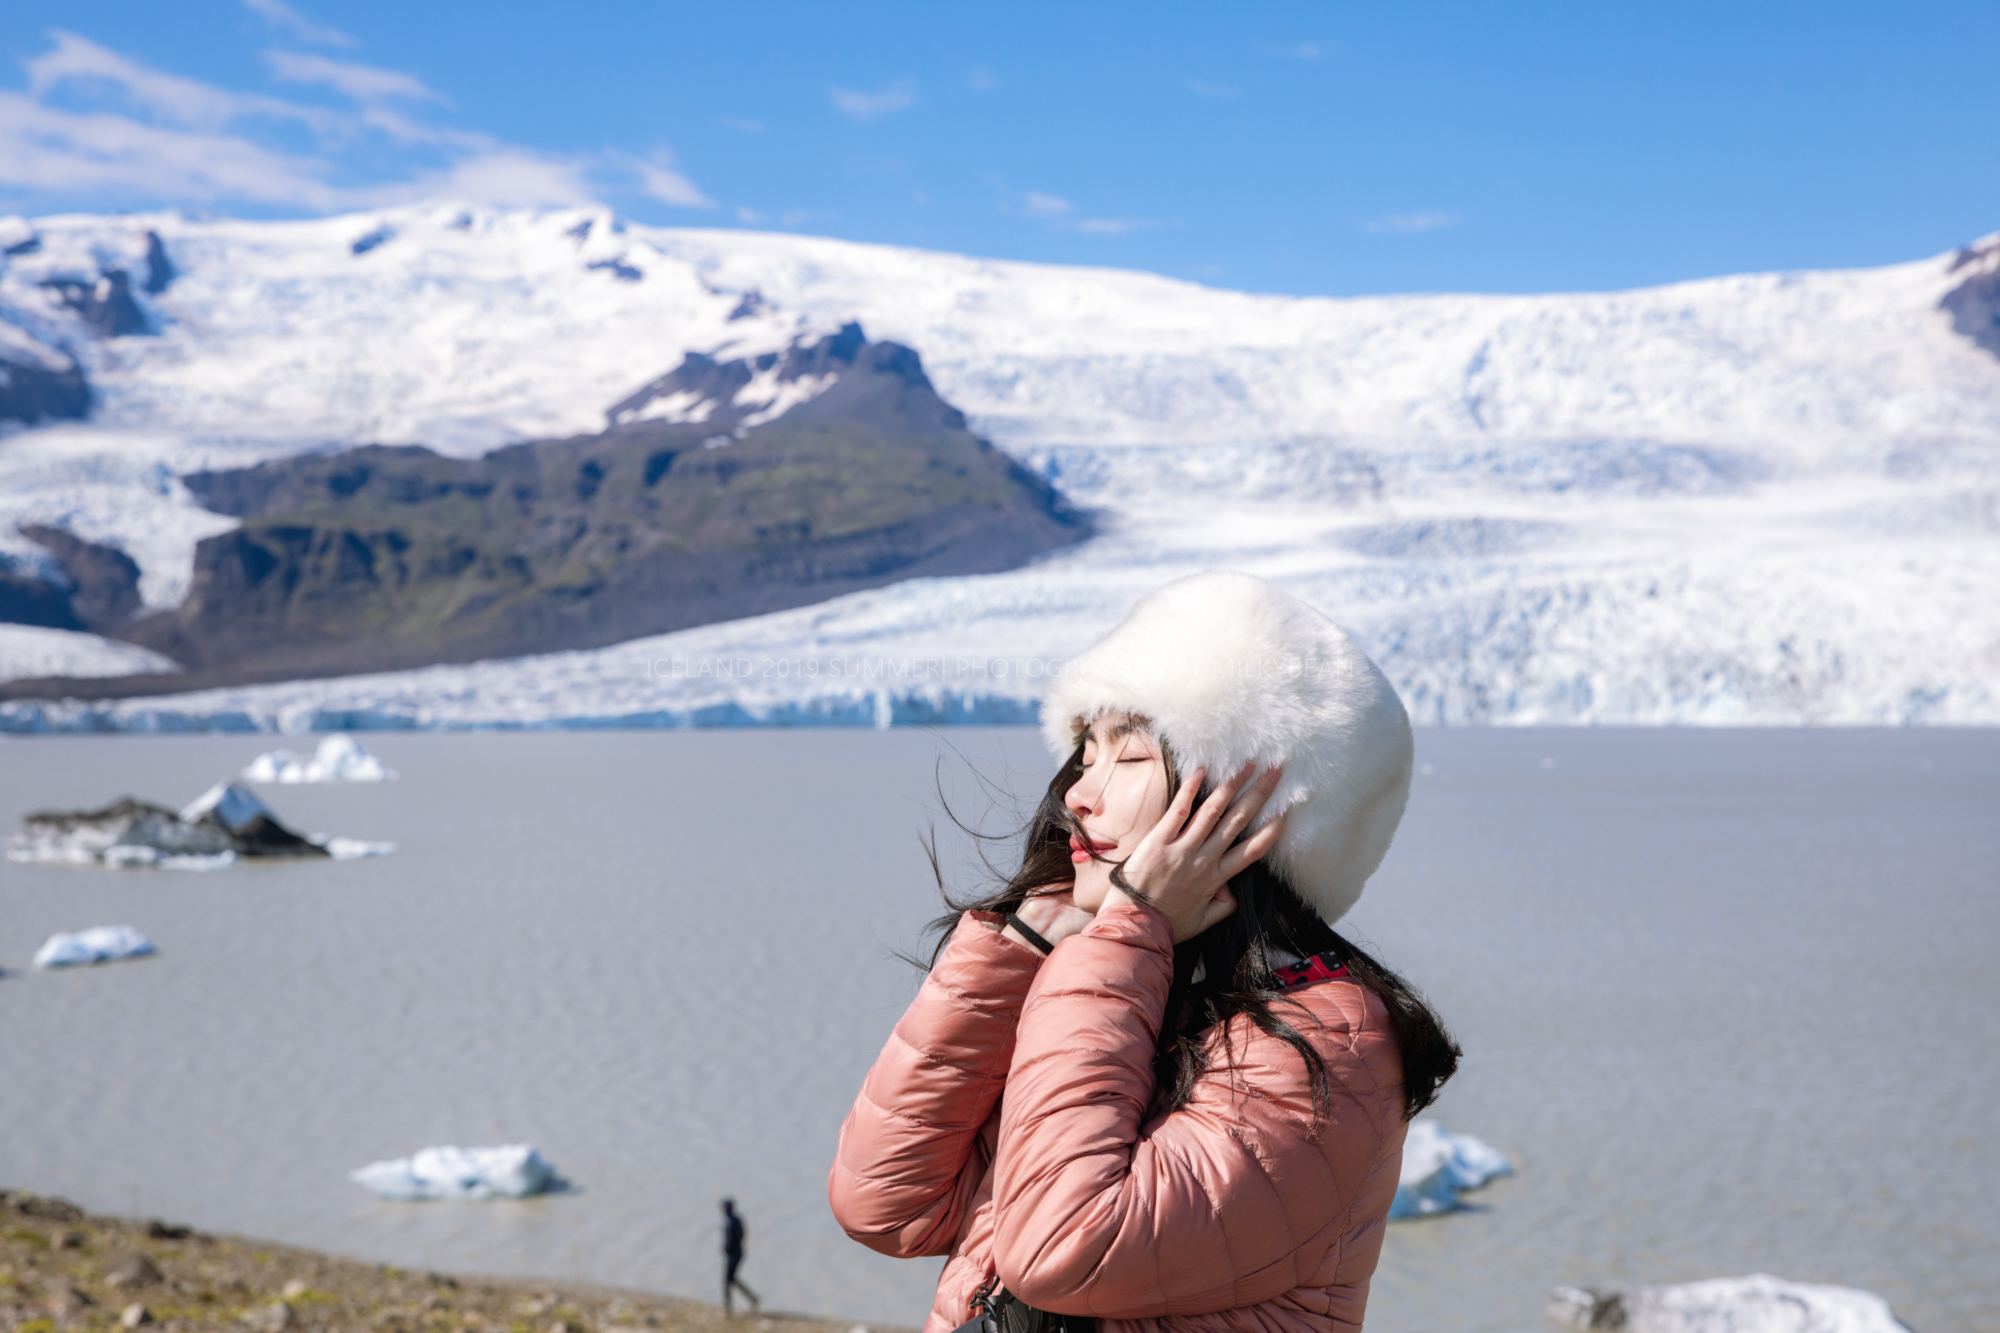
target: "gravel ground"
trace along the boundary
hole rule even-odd
[[[214,1236],[158,1221],[136,1221],[91,1215],[63,1200],[0,1190],[0,1333],[45,1333],[146,1327],[154,1333],[332,1333],[336,1330],[367,1330],[371,1333],[680,1333],[897,1333],[832,1325],[812,1317],[767,1312],[728,1319],[717,1305],[610,1289],[411,1272],[243,1238]]]

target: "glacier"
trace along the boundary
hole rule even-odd
[[[601,428],[609,409],[693,350],[739,357],[850,321],[919,350],[939,390],[984,434],[1100,516],[1098,537],[1006,574],[916,580],[799,609],[578,653],[102,702],[0,703],[0,730],[313,730],[378,727],[862,725],[1032,721],[1043,682],[1162,581],[1220,565],[1274,579],[1339,619],[1386,669],[1420,724],[1994,724],[2000,718],[2000,358],[1956,329],[1944,300],[2000,273],[2000,234],[1953,253],[1879,269],[1744,275],[1621,293],[1303,298],[1227,292],[1146,274],[1016,263],[790,235],[636,227],[600,209],[500,211],[439,204],[300,222],[74,215],[25,221],[42,244],[0,269],[0,318],[77,358],[98,394],[91,420],[13,428],[0,438],[0,560],[46,559],[16,528],[43,522],[122,547],[139,565],[146,604],[168,607],[185,594],[195,542],[234,523],[195,504],[179,474],[367,442],[422,443],[447,454]],[[147,231],[160,235],[178,275],[165,292],[136,295],[150,332],[95,340],[68,323],[43,283],[144,266]],[[24,640],[0,632],[0,679],[37,674]],[[102,640],[72,650],[102,672],[142,669]]]

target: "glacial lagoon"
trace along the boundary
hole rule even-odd
[[[403,775],[397,783],[262,788],[294,828],[398,844],[391,856],[343,863],[243,864],[208,873],[0,865],[0,1184],[65,1195],[96,1210],[166,1218],[414,1267],[602,1282],[715,1299],[718,1197],[734,1195],[751,1227],[746,1275],[772,1306],[897,1325],[921,1321],[936,1263],[881,1260],[841,1236],[823,1202],[833,1137],[861,1076],[917,982],[898,958],[939,907],[918,835],[935,823],[953,880],[971,888],[979,870],[938,803],[997,830],[1009,826],[1052,767],[1030,730],[382,734],[362,739]],[[1873,1289],[1918,1330],[1983,1327],[2000,1298],[2000,1167],[1992,1133],[1999,1090],[2000,731],[1426,730],[1404,831],[1349,926],[1430,993],[1467,1048],[1465,1067],[1432,1114],[1507,1151],[1518,1172],[1473,1196],[1471,1210],[1392,1227],[1370,1305],[1370,1327],[1392,1330],[1542,1330],[1544,1295],[1556,1283],[1667,1282],[1758,1272]],[[177,806],[246,764],[271,738],[100,736],[0,740],[0,837],[29,809],[98,806],[127,793]],[[352,1168],[434,1144],[536,1143],[573,1187],[525,1202],[397,1204],[348,1181]],[[32,953],[53,932],[119,922],[146,932],[157,956],[65,972],[30,971]]]

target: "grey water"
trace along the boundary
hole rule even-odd
[[[960,814],[1004,827],[1052,771],[1031,731],[393,734],[363,738],[404,775],[394,785],[266,788],[275,809],[297,827],[399,844],[386,859],[179,872],[0,866],[0,1185],[62,1194],[99,1211],[160,1217],[412,1267],[608,1283],[715,1299],[718,1198],[733,1194],[751,1225],[746,1276],[772,1306],[892,1325],[921,1322],[937,1263],[886,1261],[845,1240],[827,1214],[823,1177],[857,1083],[917,983],[900,960],[939,905],[918,835],[937,823],[952,878],[974,887],[968,844],[939,812],[939,782]],[[1457,1215],[1392,1226],[1370,1303],[1370,1326],[1390,1330],[1542,1330],[1544,1293],[1555,1283],[1675,1281],[1758,1272],[1873,1289],[1923,1332],[1995,1327],[2000,1301],[2000,731],[1421,731],[1419,774],[1404,829],[1348,926],[1425,989],[1461,1037],[1467,1060],[1432,1114],[1507,1151],[1519,1169]],[[90,807],[128,793],[178,804],[253,757],[255,738],[101,736],[0,742],[0,832],[29,809]],[[394,1204],[347,1181],[349,1169],[427,1145],[526,1142],[541,1146],[574,1188],[526,1202]],[[156,958],[60,972],[27,969],[49,932],[116,922],[137,926],[160,946]]]

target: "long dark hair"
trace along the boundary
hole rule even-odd
[[[1227,1022],[1237,1014],[1297,1051],[1309,1072],[1316,1131],[1330,1108],[1325,1061],[1306,1038],[1274,1010],[1278,1004],[1306,1012],[1278,986],[1272,954],[1281,952],[1304,958],[1333,950],[1346,965],[1352,979],[1382,999],[1400,1050],[1404,1073],[1403,1118],[1410,1119],[1434,1101],[1440,1088],[1455,1072],[1461,1052],[1436,1013],[1400,976],[1334,929],[1261,859],[1229,882],[1238,909],[1204,933],[1175,946],[1173,978],[1155,1058],[1155,1111],[1183,1108],[1212,1061],[1208,1031],[1219,1028],[1225,1061],[1233,1062]],[[974,901],[957,901],[946,887],[933,839],[925,844],[950,912],[930,924],[939,937],[928,961],[935,964],[963,910],[1014,911],[1029,898],[1074,882],[1070,838],[1085,832],[1064,798],[1084,772],[1081,740],[1054,776],[1028,823],[1021,865],[998,890]],[[1163,737],[1160,741],[1170,802],[1181,784],[1177,764]],[[1114,864],[1113,880],[1133,893]],[[979,838],[991,837],[963,824],[957,826]]]

